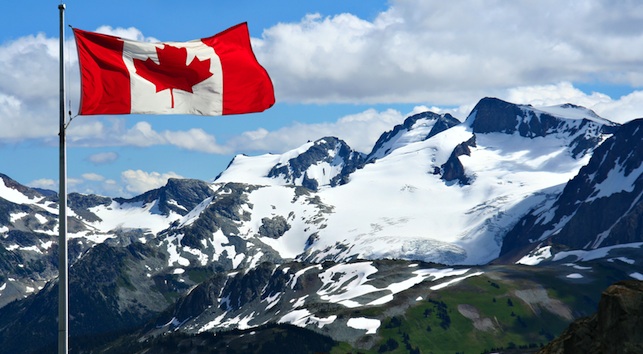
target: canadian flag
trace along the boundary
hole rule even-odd
[[[79,115],[114,114],[174,114],[223,115],[261,112],[271,107],[275,102],[273,85],[267,72],[257,61],[252,50],[247,23],[242,23],[208,38],[186,42],[149,43],[130,40],[108,35],[74,29],[78,53],[81,78],[81,92]]]

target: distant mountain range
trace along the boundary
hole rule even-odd
[[[549,107],[520,106],[494,98],[482,98],[463,123],[449,114],[419,113],[381,135],[369,153],[355,151],[338,137],[324,137],[282,154],[238,155],[213,182],[171,178],[165,186],[130,199],[71,193],[69,197],[70,300],[71,330],[78,351],[101,347],[130,352],[152,348],[170,347],[209,333],[232,329],[308,337],[323,336],[316,342],[375,351],[396,350],[390,339],[410,350],[420,349],[419,334],[404,321],[423,307],[425,328],[438,326],[431,335],[450,329],[435,316],[443,305],[457,312],[454,324],[490,338],[478,348],[459,340],[436,343],[437,348],[485,350],[497,345],[546,343],[576,317],[595,312],[601,288],[625,278],[642,280],[640,248],[643,244],[643,119],[617,125],[585,108],[569,104]],[[31,189],[0,173],[0,347],[17,353],[37,351],[55,342],[58,198],[55,192]],[[454,289],[474,297],[483,295],[516,303],[512,316],[484,322],[485,306],[440,298]],[[251,352],[241,332],[226,339]],[[517,312],[526,326],[513,328]],[[549,323],[556,328],[527,332]],[[516,336],[499,335],[512,327]],[[314,331],[299,332],[288,324]],[[391,329],[405,328],[406,337]],[[169,341],[162,333],[178,335]]]

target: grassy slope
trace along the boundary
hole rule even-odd
[[[366,353],[485,353],[500,348],[518,348],[535,350],[562,332],[573,319],[591,314],[595,311],[602,290],[623,276],[613,268],[595,264],[589,275],[580,280],[571,280],[565,277],[565,268],[561,269],[561,265],[551,268],[539,268],[515,266],[486,267],[483,275],[466,279],[456,285],[437,291],[430,291],[425,284],[419,284],[408,296],[421,296],[422,298],[400,313],[385,319],[378,330],[375,345],[368,349],[356,349],[344,343],[335,347],[333,353],[359,352]],[[517,293],[532,290],[542,295],[546,291],[545,300],[525,302]],[[383,314],[384,308],[361,309],[362,314]],[[477,330],[474,324],[472,310],[481,321]],[[469,309],[468,318],[457,309]],[[569,274],[575,270],[571,268]]]

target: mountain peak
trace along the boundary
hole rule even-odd
[[[479,101],[465,121],[471,128],[473,132],[482,134],[491,133],[514,134],[531,139],[554,135],[566,141],[572,149],[572,155],[576,157],[583,156],[599,144],[604,134],[612,134],[617,128],[618,124],[602,118],[591,110],[577,105],[567,104],[538,108],[528,105],[520,105],[508,102],[495,98],[487,97]]]
[[[438,114],[433,112],[427,111],[410,116],[406,118],[403,124],[396,125],[393,129],[382,134],[375,144],[372,150],[366,157],[366,162],[372,162],[387,155],[394,150],[409,143],[426,140],[441,132],[461,123],[460,121],[448,113],[444,114]]]
[[[213,192],[209,183],[200,180],[192,179],[182,179],[170,178],[165,186],[147,192],[131,199],[115,198],[114,200],[121,204],[142,202],[144,204],[153,202],[157,202],[158,213],[164,215],[168,215],[172,212],[182,215],[186,214],[202,201],[211,196]]]
[[[325,185],[335,186],[346,183],[349,174],[361,166],[364,159],[363,154],[352,150],[344,141],[335,137],[323,137],[310,144],[305,151],[280,161],[268,171],[267,177],[274,178],[282,178],[287,184],[296,185],[300,185],[312,190],[317,190],[320,186]]]

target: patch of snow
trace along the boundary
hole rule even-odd
[[[116,235],[112,233],[106,233],[82,231],[77,233],[68,233],[68,239],[72,239],[81,238],[92,242],[97,244],[102,243],[106,240],[116,237]],[[58,234],[58,228],[56,227],[55,233]]]
[[[572,267],[575,269],[580,270],[591,270],[592,268],[593,267],[585,266],[581,266],[574,263],[568,263],[564,264],[564,265]]]
[[[42,224],[44,224],[48,222],[47,218],[40,214],[37,213],[34,215],[37,220]]]
[[[546,246],[537,249],[531,252],[516,262],[516,264],[531,265],[537,265],[544,260],[548,259],[552,257],[551,250],[551,246]]]
[[[173,199],[167,200],[167,204],[175,206],[186,211],[188,211],[187,208],[186,208],[178,203],[176,200]]]
[[[209,259],[208,255],[202,252],[201,250],[193,248],[186,246],[182,246],[182,250],[186,252],[194,255],[198,257],[198,261],[202,266],[206,266],[208,263]]]
[[[629,276],[635,279],[643,281],[643,274],[636,272],[634,272],[629,275]]]
[[[290,323],[300,327],[304,327],[309,324],[315,324],[319,329],[323,328],[327,324],[331,324],[336,320],[337,316],[333,315],[325,318],[313,316],[308,310],[304,309],[302,310],[294,310],[283,316],[281,318],[277,323]]]
[[[14,213],[10,214],[10,222],[13,223],[14,223],[24,217],[29,215],[28,213],[24,212],[17,212],[19,213]]]
[[[357,318],[352,318],[347,321],[347,326],[353,328],[357,329],[366,330],[366,334],[375,334],[380,326],[381,322],[377,319],[372,319],[361,317]]]
[[[319,274],[319,277],[323,284],[321,288],[317,292],[321,299],[327,301],[334,303],[339,303],[350,308],[361,306],[360,304],[352,300],[357,297],[380,290],[369,284],[364,284],[368,281],[368,277],[378,271],[376,267],[372,266],[372,262],[360,262],[362,263],[344,264],[339,264],[334,266]]]
[[[182,239],[183,235],[175,236],[166,238],[167,246],[167,250],[169,254],[168,262],[168,266],[172,266],[176,264],[186,267],[190,265],[190,261],[180,255],[178,248]]]
[[[41,254],[43,253],[38,246],[33,245],[35,246],[21,247],[20,246],[20,250],[23,251],[28,251],[37,253]]]
[[[295,286],[299,277],[309,270],[316,268],[321,269],[322,269],[321,265],[317,264],[319,265],[315,265],[307,267],[296,272],[292,278],[290,279],[286,285],[289,285],[292,290]]]
[[[633,243],[617,245],[599,248],[592,250],[582,250],[566,251],[557,253],[554,257],[553,261],[558,261],[570,256],[576,257],[576,261],[589,261],[593,260],[607,257],[610,251],[614,249],[629,248],[640,248],[643,246],[643,242],[639,242],[637,243]]]
[[[254,319],[255,312],[253,311],[252,313],[247,316],[240,319],[237,326],[238,329],[243,330],[248,329],[254,327],[249,325],[249,322]]]
[[[249,263],[248,268],[248,269],[252,269],[255,268],[261,259],[262,255],[263,257],[263,252],[259,251],[253,256],[252,257]]]
[[[586,200],[589,202],[603,197],[607,197],[613,194],[621,192],[631,192],[634,190],[636,181],[643,173],[643,163],[638,168],[632,171],[626,176],[624,172],[625,167],[619,164],[609,171],[607,177],[599,183],[595,185],[595,192]]]
[[[441,269],[422,269],[414,271],[408,279],[398,282],[389,284],[386,288],[378,288],[368,283],[370,279],[369,276],[377,272],[377,268],[373,267],[372,262],[359,262],[361,263],[341,264],[334,266],[319,274],[319,276],[323,284],[319,291],[317,292],[321,299],[333,303],[338,303],[347,307],[352,308],[365,306],[354,299],[370,293],[385,291],[389,293],[365,305],[380,305],[388,302],[394,299],[394,295],[405,290],[430,278],[434,281],[446,277],[461,275],[467,273],[470,269],[455,269],[451,268]]]
[[[578,273],[573,273],[569,274],[565,277],[572,279],[579,279],[583,278],[583,275]]]
[[[227,312],[224,312],[219,316],[214,319],[203,326],[196,332],[201,333],[202,333],[210,330],[217,327],[217,326],[221,325],[223,320],[227,314]]]
[[[307,319],[312,315],[307,309],[302,309],[300,310],[294,310],[281,317],[278,321],[278,323],[289,323],[301,327],[305,327]]]
[[[17,204],[36,204],[44,198],[37,198],[31,199],[25,195],[18,191],[7,186],[3,178],[0,178],[0,197],[10,202]]]
[[[293,301],[294,303],[292,306],[293,309],[304,306],[305,302],[305,299],[310,295],[306,295],[304,296],[296,299],[292,299],[290,302],[292,303]]]
[[[88,209],[98,216],[103,221],[91,222],[87,223],[103,232],[108,232],[115,229],[127,229],[131,228],[140,229],[146,229],[155,234],[167,228],[173,221],[181,219],[182,215],[172,212],[167,216],[153,212],[158,209],[156,201],[145,204],[141,202],[137,203],[126,203],[120,204],[114,200],[109,206],[101,205],[94,207]]]
[[[260,302],[264,302],[264,301],[268,302],[268,306],[266,306],[265,310],[268,310],[278,304],[281,297],[282,293],[276,293],[267,297]]]
[[[197,220],[199,216],[213,201],[213,197],[209,197],[201,202],[196,207],[178,221],[181,226],[186,226],[191,224]]]
[[[632,265],[633,264],[635,264],[635,260],[624,257],[616,257],[618,258],[614,258],[608,259],[608,262],[613,262],[616,260]]]
[[[331,315],[331,316],[324,318],[313,316],[311,316],[311,320],[317,323],[318,328],[322,329],[325,325],[333,323],[337,318],[337,315]]]
[[[433,290],[438,290],[446,287],[459,282],[470,277],[482,275],[485,272],[475,272],[475,273],[464,275],[466,276],[459,277],[440,284],[431,287],[430,289]]]
[[[40,247],[46,250],[51,248],[53,244],[53,241],[47,241],[45,242],[41,241],[41,243]]]

